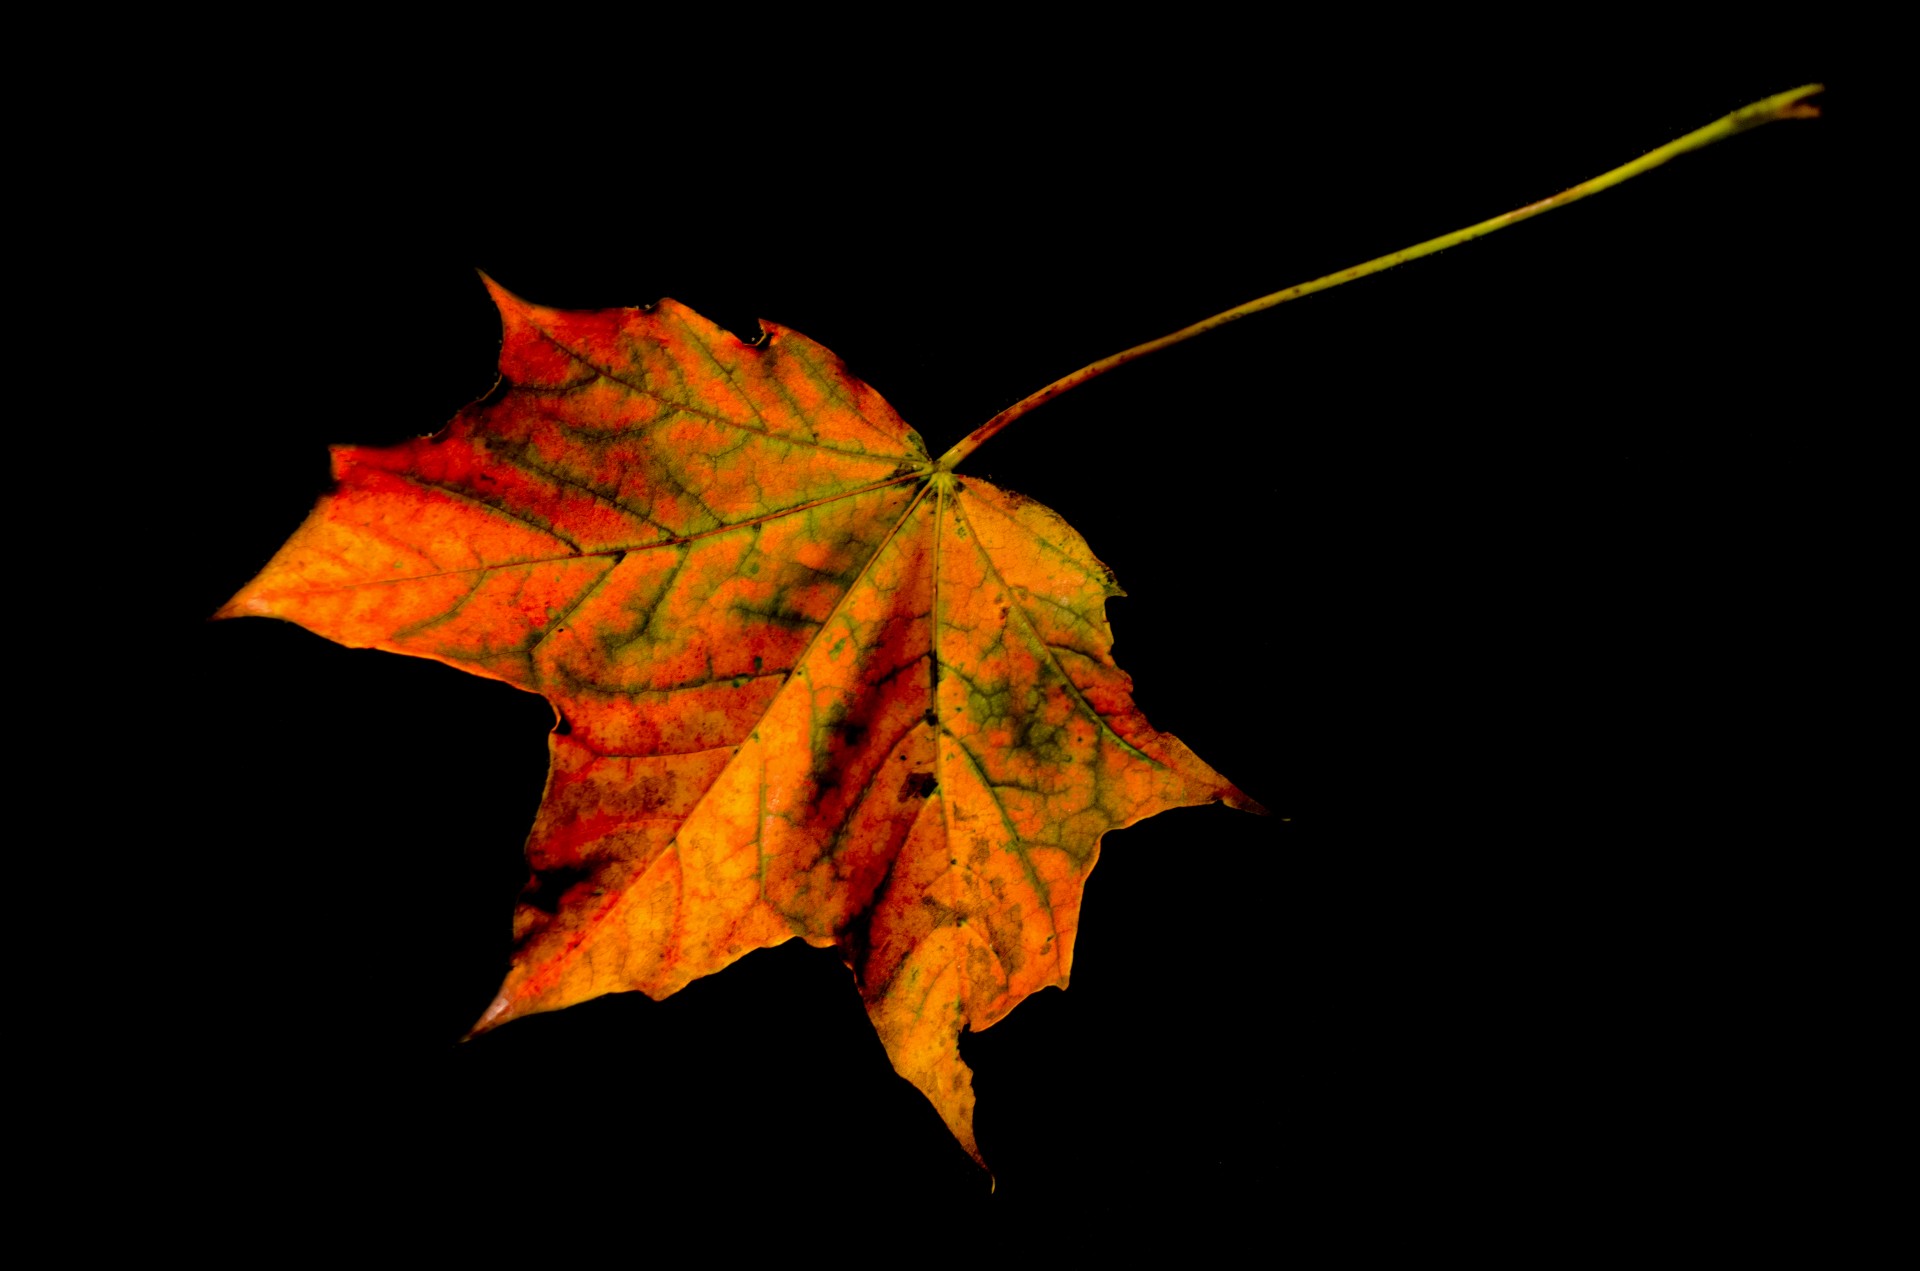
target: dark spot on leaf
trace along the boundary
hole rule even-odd
[[[553,733],[562,736],[569,736],[572,731],[571,721],[562,713],[553,728]]]
[[[902,799],[915,798],[923,799],[931,796],[938,788],[937,781],[933,774],[925,772],[909,773],[903,782],[901,795]]]

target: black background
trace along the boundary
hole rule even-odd
[[[1374,77],[1305,85],[1143,45],[1110,62],[1057,45],[1031,53],[1054,88],[857,81],[815,96],[683,91],[642,74],[618,110],[576,102],[564,82],[495,83],[485,126],[460,111],[338,133],[324,117],[198,209],[191,349],[172,379],[182,572],[167,579],[181,728],[161,750],[172,845],[158,851],[157,1098],[166,1132],[202,1137],[231,1167],[220,1183],[262,1203],[421,1215],[454,1228],[567,1221],[584,1196],[612,1206],[738,1191],[862,1207],[896,1200],[944,1213],[1067,1206],[1141,1218],[1307,1221],[1360,1241],[1512,1223],[1515,1215],[1678,1212],[1774,1161],[1781,1125],[1746,1115],[1812,999],[1795,978],[1796,936],[1761,915],[1791,862],[1748,832],[1767,813],[1767,775],[1734,762],[1791,733],[1802,705],[1777,683],[1822,582],[1814,520],[1830,512],[1848,353],[1830,315],[1844,244],[1833,199],[1850,118],[1840,90],[1822,122],[1775,125],[1483,242],[1260,316],[1107,377],[1020,421],[965,466],[1062,512],[1131,593],[1108,610],[1141,706],[1277,815],[1180,809],[1109,837],[1089,886],[1070,992],[1044,992],[964,1044],[997,1193],[888,1063],[834,954],[793,945],[760,953],[660,1004],[621,994],[455,1044],[498,986],[552,715],[541,699],[428,662],[339,648],[283,623],[200,621],[263,565],[325,484],[327,443],[386,444],[433,429],[492,383],[498,328],[475,267],[539,304],[588,309],[673,297],[744,335],[761,315],[812,335],[888,398],[937,453],[1007,403],[1075,366],[1244,300],[1543,197],[1760,97],[1832,73],[1817,44],[1756,60],[1641,59],[1596,75]]]

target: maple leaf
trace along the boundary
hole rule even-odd
[[[557,713],[546,792],[525,849],[534,874],[516,914],[514,967],[475,1031],[619,990],[664,997],[752,951],[797,937],[842,952],[895,1068],[923,1091],[974,1157],[972,1076],[957,1051],[960,1031],[990,1026],[1036,989],[1068,982],[1082,890],[1105,833],[1167,808],[1215,801],[1256,806],[1175,738],[1156,732],[1133,705],[1128,677],[1113,662],[1103,603],[1119,589],[1076,532],[1044,506],[932,462],[917,434],[823,347],[776,325],[748,344],[669,299],[648,308],[568,313],[527,304],[488,280],[503,323],[499,387],[434,436],[387,449],[336,448],[333,490],[262,573],[219,613],[287,618],[341,643],[428,657],[547,696]]]
[[[549,910],[542,904],[536,904],[534,914],[525,914],[529,922],[539,926],[541,922],[550,925],[558,920],[557,916],[549,916]],[[956,480],[956,486],[964,486],[964,488],[957,488],[951,492],[936,492],[947,496],[949,494],[957,508],[959,500],[974,487],[976,483],[961,477],[960,480]],[[550,895],[536,895],[536,900],[545,900],[545,904],[551,904],[555,898]],[[589,879],[588,874],[583,874],[577,879],[573,879],[578,883],[586,883]],[[927,480],[927,484],[933,483],[933,476],[937,476],[937,474],[930,474],[923,480]],[[555,877],[555,881],[567,881],[562,877],[556,877],[552,873],[546,877]],[[916,456],[920,461],[924,461],[924,450]],[[1446,313],[1452,313],[1452,309],[1446,309]],[[572,726],[572,720],[568,720],[568,726]],[[899,455],[895,455],[895,459],[899,460]],[[1182,731],[1188,731],[1184,725]],[[538,931],[534,931],[534,935],[538,936]],[[1075,515],[1078,519],[1080,515]],[[230,582],[226,585],[230,587]]]

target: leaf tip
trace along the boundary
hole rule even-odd
[[[483,270],[476,269],[476,273],[487,290],[497,308],[503,312],[528,310],[533,307],[530,303],[508,290]]]
[[[1231,807],[1261,816],[1272,815],[1263,805],[1248,796],[1236,787],[1228,786],[1218,796],[1220,801]]]
[[[502,992],[493,1001],[479,1019],[460,1040],[466,1042],[493,1029],[511,1018],[511,1003],[506,993]]]
[[[258,595],[252,595],[243,590],[219,608],[208,618],[209,622],[251,616],[274,616],[274,612],[268,602]]]

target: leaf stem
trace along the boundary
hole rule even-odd
[[[1684,154],[1756,126],[1781,119],[1818,117],[1819,109],[1805,100],[1823,90],[1824,85],[1810,84],[1763,99],[1670,142],[1630,162],[1534,203],[1329,275],[1257,298],[1161,337],[1095,361],[1056,380],[998,413],[946,452],[935,465],[937,471],[949,471],[1013,421],[1075,387],[1127,363],[1276,305],[1361,278],[1469,241],[1610,188]]]

